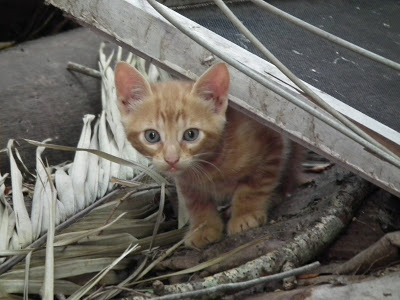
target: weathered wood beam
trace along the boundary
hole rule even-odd
[[[173,8],[180,7],[184,7],[188,6],[199,5],[214,4],[213,0],[163,0],[159,2],[166,6]],[[235,1],[239,1],[237,0],[232,0]]]
[[[94,0],[90,1],[80,0],[47,0],[47,2],[60,8],[80,23],[91,28],[107,38],[162,67],[183,77],[188,77],[184,70],[189,70],[193,73],[199,75],[212,64],[216,63],[219,59],[190,39],[165,20],[144,0]],[[360,145],[342,134],[235,69],[230,67],[231,77],[231,105],[268,126],[322,155],[338,163],[394,194],[400,197],[400,169],[367,151]],[[306,101],[293,87],[288,80],[276,67],[227,40],[199,25],[172,11],[178,21],[209,41],[215,48],[224,51],[236,60],[290,91],[298,97]],[[371,131],[381,139],[391,144],[392,150],[400,154],[400,134],[334,98],[314,88],[323,98],[339,111],[350,119]]]

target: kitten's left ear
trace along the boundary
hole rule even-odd
[[[229,72],[225,63],[220,63],[213,66],[204,73],[195,83],[193,87],[192,92],[204,99],[207,100],[213,101],[215,107],[215,111],[219,114],[224,114],[226,111],[228,103],[228,97],[229,83],[230,79]]]

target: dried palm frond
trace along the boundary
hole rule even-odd
[[[32,200],[32,208],[30,214],[26,207],[22,188],[23,178],[14,158],[14,153],[18,156],[17,149],[13,149],[13,141],[9,142],[7,149],[10,159],[12,198],[4,193],[6,189],[4,182],[8,175],[0,176],[0,264],[0,294],[41,294],[43,298],[50,299],[55,294],[72,295],[70,299],[77,299],[90,293],[100,280],[104,284],[117,284],[122,281],[118,274],[118,270],[125,269],[136,260],[135,255],[151,248],[176,242],[183,237],[183,229],[178,230],[176,221],[165,221],[163,215],[163,205],[158,206],[157,195],[161,193],[160,202],[164,203],[165,186],[171,188],[166,180],[149,167],[148,161],[133,148],[127,140],[119,119],[120,115],[116,105],[116,97],[112,64],[114,57],[113,53],[107,57],[104,53],[104,45],[101,45],[99,66],[102,82],[102,100],[103,110],[99,118],[86,114],[80,139],[76,148],[29,141],[37,146],[36,155],[36,180]],[[43,162],[42,155],[45,148],[51,148],[76,152],[73,162],[56,166],[46,166]],[[152,65],[148,66],[143,59],[129,55],[127,61],[133,65],[152,81],[168,78],[167,74]],[[115,191],[117,180],[110,180],[117,177],[122,182],[133,179],[136,187]],[[72,221],[76,222],[61,233],[54,233],[54,229],[63,228]],[[81,276],[101,272],[85,283]],[[121,60],[122,52],[120,48],[116,56],[117,60]],[[76,218],[87,211],[91,211],[83,219]],[[155,183],[151,185],[144,175],[151,178]],[[43,246],[47,233],[47,246]],[[25,256],[25,261],[15,264]],[[7,202],[12,200],[12,206]]]

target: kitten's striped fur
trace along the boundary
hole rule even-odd
[[[126,63],[119,63],[116,68],[115,79],[119,106],[128,139],[139,152],[152,159],[154,166],[160,171],[173,177],[186,202],[190,217],[191,230],[204,223],[205,225],[190,238],[188,246],[202,247],[221,238],[223,233],[224,225],[216,209],[217,202],[228,199],[232,201],[231,217],[227,225],[227,234],[234,234],[250,228],[265,224],[267,220],[267,210],[271,195],[278,185],[281,178],[285,178],[290,189],[295,186],[301,155],[291,161],[285,160],[288,142],[281,135],[238,112],[228,107],[229,74],[226,65],[222,63],[212,67],[195,82],[175,81],[152,84],[148,83],[136,70]],[[290,176],[282,176],[283,170],[288,167],[294,170]],[[193,141],[185,140],[184,135],[194,136],[198,129],[198,137]],[[154,143],[146,140],[157,136],[154,131],[159,134],[160,140]]]

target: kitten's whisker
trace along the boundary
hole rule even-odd
[[[196,159],[197,162],[205,163],[215,168],[221,175],[223,174],[221,170],[214,164],[208,161],[200,159]]]
[[[208,173],[201,167],[202,166],[198,164],[198,161],[195,161],[197,162],[193,165],[194,169],[196,169],[199,175],[203,175],[203,177],[205,177],[208,181],[214,185],[214,183],[212,179]],[[204,183],[206,182],[202,181],[203,184],[206,184]]]
[[[212,152],[206,152],[195,154],[193,157],[197,158],[198,157],[213,155],[213,156],[217,156],[221,154],[226,154],[226,153],[231,151],[235,151],[238,149],[234,148],[229,148],[228,147],[224,148],[222,151]]]
[[[197,180],[198,184],[203,184],[203,180],[201,180],[201,173],[198,169],[196,165],[192,165],[190,169],[189,169],[192,173],[193,174],[194,174]]]
[[[200,190],[205,190],[206,185],[204,181],[204,180],[201,179],[202,177],[201,171],[195,166],[189,169],[190,171],[194,176],[197,180],[197,182],[200,186]]]
[[[198,164],[197,169],[198,169],[200,173],[204,174],[204,175],[208,180],[209,183],[207,185],[207,182],[203,181],[203,186],[202,188],[206,189],[205,190],[210,192],[210,193],[215,195],[216,194],[216,190],[215,181],[214,183],[212,176],[211,178],[207,171],[204,170],[201,165]],[[212,192],[210,191],[212,188]]]
[[[205,188],[206,184],[206,183],[204,180],[204,178],[211,183],[213,183],[211,179],[207,173],[205,172],[204,171],[196,161],[194,161],[194,162],[191,166],[190,170],[195,174],[196,174],[199,184],[201,184],[201,189]]]

